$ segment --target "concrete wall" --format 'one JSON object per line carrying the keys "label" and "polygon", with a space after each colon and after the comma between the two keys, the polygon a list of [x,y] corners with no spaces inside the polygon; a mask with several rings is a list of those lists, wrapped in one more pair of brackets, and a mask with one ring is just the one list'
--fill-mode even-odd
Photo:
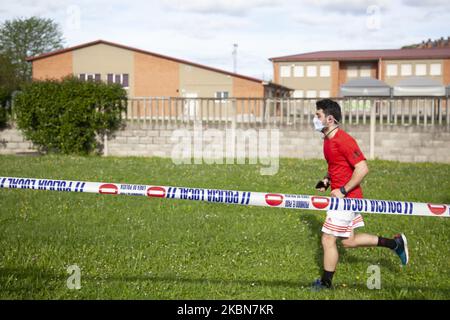
{"label": "concrete wall", "polygon": [[17,128],[13,127],[13,128],[4,129],[0,131],[0,154],[15,154],[25,152],[35,152],[36,150],[31,142],[26,140],[21,133]]}
{"label": "concrete wall", "polygon": [[[450,163],[450,130],[445,127],[386,126],[378,126],[375,138],[375,158],[405,162],[437,162]],[[108,154],[112,156],[149,156],[170,157],[174,146],[177,142],[172,139],[173,131],[181,128],[155,127],[146,129],[136,125],[129,124],[125,130],[116,132],[115,137],[110,137],[107,144]],[[279,148],[281,157],[302,158],[323,158],[322,151],[322,142],[321,135],[315,132],[307,125],[296,129],[292,128],[280,128],[280,143]],[[16,128],[11,128],[0,131],[0,154],[11,154],[34,151],[31,143],[24,140],[20,132]],[[369,158],[369,126],[358,125],[346,127],[347,131],[355,137],[365,155]],[[208,130],[218,129],[225,133],[225,129],[209,124]],[[192,132],[193,128],[186,128]],[[205,128],[203,134],[207,133]]]}
{"label": "concrete wall", "polygon": [[73,74],[77,76],[82,73],[87,74],[91,74],[100,73],[102,81],[107,82],[107,73],[118,74],[129,74],[129,96],[134,96],[134,59],[133,52],[128,50],[104,44],[99,44],[87,47],[73,51]]}
{"label": "concrete wall", "polygon": [[[333,89],[333,78],[335,75],[331,72],[335,70],[333,68],[333,61],[314,61],[306,62],[300,61],[302,62],[285,62],[275,63],[276,67],[275,69],[278,73],[275,79],[276,83],[295,89],[303,90],[306,97],[306,90],[313,90],[317,91],[322,90],[326,90],[330,91],[330,96]],[[330,76],[324,77],[320,77],[320,66],[326,66],[330,67]],[[307,66],[315,66],[317,74],[315,77],[307,77]],[[281,67],[289,67],[291,71],[290,77],[281,77],[280,73]],[[296,77],[294,74],[294,69],[296,66],[303,67],[304,73],[303,77]]]}
{"label": "concrete wall", "polygon": [[[423,77],[426,77],[435,80],[439,83],[446,85],[444,81],[444,76],[445,72],[444,67],[444,60],[433,59],[435,60],[427,59],[429,60],[384,60],[383,69],[384,80],[387,84],[391,86],[395,86],[399,81],[413,77],[415,77],[415,69],[417,64],[425,64],[427,69],[427,74]],[[435,63],[441,65],[441,76],[430,76],[430,65]],[[412,76],[401,76],[401,65],[405,65],[403,64],[408,64],[412,66]],[[397,76],[389,76],[387,73],[387,66],[392,64],[397,65],[397,69],[398,73]]]}
{"label": "concrete wall", "polygon": [[189,94],[197,94],[198,97],[215,97],[215,92],[224,91],[228,92],[230,97],[233,96],[233,78],[229,75],[223,74],[185,64],[180,64],[180,85],[181,96],[185,96]]}

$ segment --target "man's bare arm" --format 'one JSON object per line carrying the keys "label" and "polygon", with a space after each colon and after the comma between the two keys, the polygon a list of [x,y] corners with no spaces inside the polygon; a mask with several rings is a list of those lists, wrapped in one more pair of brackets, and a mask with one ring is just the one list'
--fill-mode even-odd
{"label": "man's bare arm", "polygon": [[[344,187],[347,193],[349,192],[359,185],[360,185],[364,178],[369,172],[368,166],[366,161],[362,160],[355,165],[355,169],[350,180],[348,181]],[[331,196],[342,198],[344,197],[344,196],[339,189],[335,189],[331,191]]]}

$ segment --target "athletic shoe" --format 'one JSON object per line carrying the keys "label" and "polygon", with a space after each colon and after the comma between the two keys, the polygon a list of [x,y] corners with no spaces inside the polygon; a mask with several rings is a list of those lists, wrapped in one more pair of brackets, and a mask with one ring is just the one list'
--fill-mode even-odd
{"label": "athletic shoe", "polygon": [[404,234],[403,233],[401,234],[397,234],[394,238],[394,239],[397,244],[397,246],[394,250],[394,251],[399,257],[401,261],[402,265],[406,265],[409,261],[409,255],[408,251],[407,240]]}
{"label": "athletic shoe", "polygon": [[332,288],[327,286],[323,284],[322,284],[321,279],[316,279],[313,283],[310,291],[317,292],[324,290],[330,289]]}

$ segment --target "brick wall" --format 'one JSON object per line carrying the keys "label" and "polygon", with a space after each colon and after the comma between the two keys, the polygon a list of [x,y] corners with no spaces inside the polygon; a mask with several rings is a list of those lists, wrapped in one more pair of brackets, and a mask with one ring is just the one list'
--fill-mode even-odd
{"label": "brick wall", "polygon": [[330,93],[331,97],[337,97],[339,94],[339,89],[341,84],[340,81],[340,62],[338,61],[332,61],[331,64],[331,77],[332,85]]}
{"label": "brick wall", "polygon": [[179,63],[147,54],[136,52],[134,54],[134,92],[135,96],[156,96],[179,97],[179,84],[180,80]]}
{"label": "brick wall", "polygon": [[273,72],[274,80],[273,78],[274,83],[279,84],[280,84],[280,77],[279,70],[280,72],[279,63],[274,62],[273,65]]}
{"label": "brick wall", "polygon": [[38,79],[42,80],[47,79],[60,79],[73,73],[73,52],[67,52],[46,58],[34,60],[32,63],[32,75],[33,79]]}
{"label": "brick wall", "polygon": [[443,62],[443,84],[445,85],[449,85],[450,83],[450,59],[444,59]]}
{"label": "brick wall", "polygon": [[233,77],[233,97],[260,98],[264,97],[264,89],[263,85],[259,82],[256,82],[236,77]]}

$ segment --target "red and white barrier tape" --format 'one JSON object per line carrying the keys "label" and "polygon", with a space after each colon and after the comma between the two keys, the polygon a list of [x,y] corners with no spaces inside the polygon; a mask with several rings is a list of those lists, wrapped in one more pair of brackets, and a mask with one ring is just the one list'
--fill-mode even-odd
{"label": "red and white barrier tape", "polygon": [[212,189],[165,186],[142,185],[130,184],[74,181],[9,177],[0,177],[0,188],[25,189],[93,193],[116,195],[128,195],[172,199],[177,199],[217,203],[297,209],[310,210],[339,210],[363,213],[393,214],[409,216],[423,216],[450,217],[450,204],[438,204],[400,201],[346,198],[340,199],[331,197],[289,194]]}

